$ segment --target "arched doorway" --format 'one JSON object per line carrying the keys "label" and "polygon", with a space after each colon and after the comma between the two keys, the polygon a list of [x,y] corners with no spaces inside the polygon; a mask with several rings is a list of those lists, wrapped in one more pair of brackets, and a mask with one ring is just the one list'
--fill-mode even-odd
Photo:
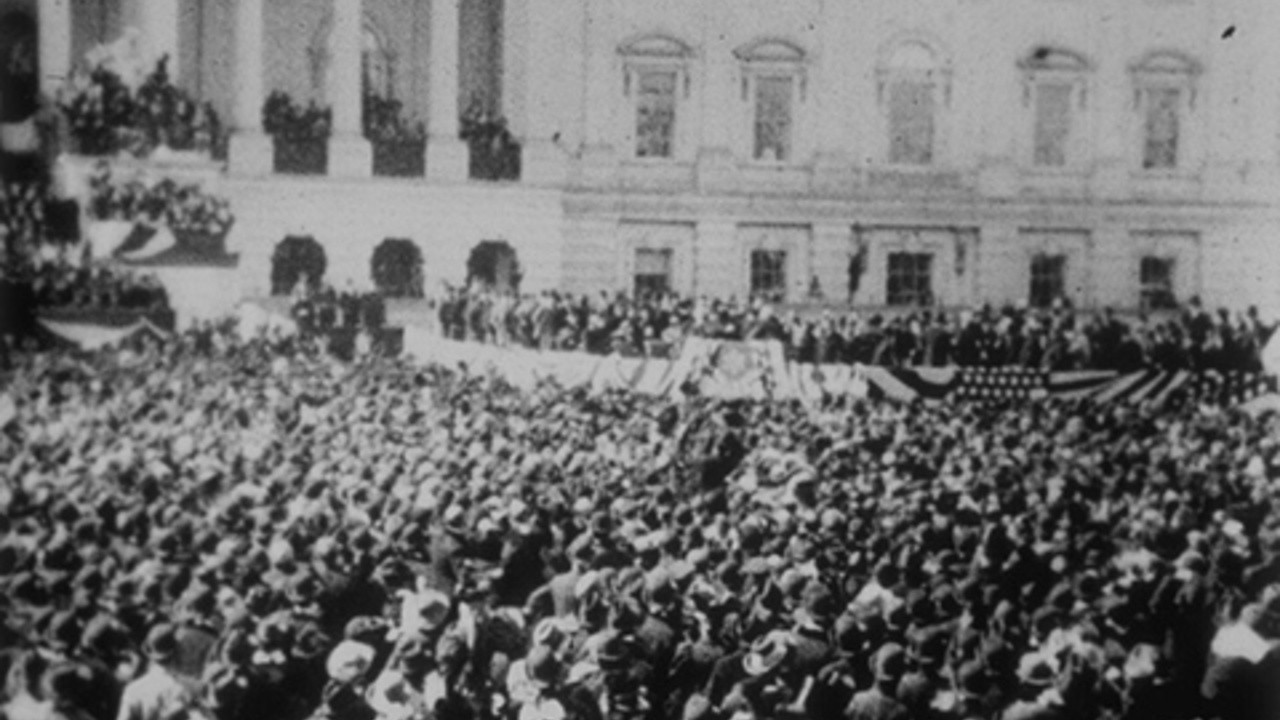
{"label": "arched doorway", "polygon": [[38,107],[38,74],[37,29],[35,21],[29,14],[14,11],[0,17],[0,123],[15,123],[25,121],[35,114]]}
{"label": "arched doorway", "polygon": [[305,278],[308,288],[313,290],[319,287],[327,267],[327,256],[322,246],[311,236],[288,236],[277,245],[272,258],[271,277],[272,295],[289,295],[301,279]]}
{"label": "arched doorway", "polygon": [[498,240],[481,241],[471,252],[467,264],[467,275],[468,285],[499,292],[518,292],[522,276],[517,256],[514,250],[507,242]]}
{"label": "arched doorway", "polygon": [[371,272],[374,286],[385,295],[392,297],[422,298],[424,286],[422,253],[418,246],[407,238],[387,238],[375,248],[371,261]]}

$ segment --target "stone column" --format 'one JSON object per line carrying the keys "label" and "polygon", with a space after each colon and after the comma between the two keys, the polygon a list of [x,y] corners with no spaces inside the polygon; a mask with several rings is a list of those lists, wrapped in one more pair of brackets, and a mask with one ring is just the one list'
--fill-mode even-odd
{"label": "stone column", "polygon": [[162,56],[168,56],[167,68],[170,80],[176,84],[180,76],[179,57],[179,34],[180,0],[146,0],[138,5],[138,22],[145,53],[149,65],[146,69],[148,73]]}
{"label": "stone column", "polygon": [[72,35],[71,12],[71,0],[39,0],[38,13],[39,70],[40,74],[39,83],[40,90],[46,97],[54,98],[66,80],[71,68],[71,39]]}
{"label": "stone column", "polygon": [[427,178],[434,181],[461,182],[467,180],[469,168],[468,148],[459,137],[459,0],[431,0],[430,25],[429,100],[426,170]]}
{"label": "stone column", "polygon": [[234,32],[235,36],[234,72],[233,127],[229,150],[229,167],[233,173],[243,175],[267,175],[272,171],[273,146],[270,138],[264,134],[262,126],[263,84],[263,0],[235,0]]}
{"label": "stone column", "polygon": [[327,80],[327,99],[332,110],[333,126],[329,142],[328,175],[344,177],[368,177],[372,175],[372,146],[364,136],[362,119],[363,89],[361,40],[362,36],[362,0],[333,0],[332,25],[330,43],[331,54]]}

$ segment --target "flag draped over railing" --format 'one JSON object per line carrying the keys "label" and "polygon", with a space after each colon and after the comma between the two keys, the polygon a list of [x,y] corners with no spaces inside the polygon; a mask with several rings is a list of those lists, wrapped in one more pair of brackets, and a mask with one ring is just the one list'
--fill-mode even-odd
{"label": "flag draped over railing", "polygon": [[919,367],[907,368],[834,364],[802,364],[787,361],[781,344],[775,341],[728,341],[691,338],[675,359],[596,356],[580,353],[507,348],[444,339],[416,328],[406,328],[405,350],[421,361],[466,366],[471,370],[496,372],[514,384],[531,387],[548,378],[565,387],[589,386],[598,390],[625,389],[648,395],[692,393],[721,398],[774,399],[819,402],[832,397],[876,398],[900,401],[1033,401],[1054,398],[1113,403],[1163,402],[1179,391],[1193,390],[1198,396],[1238,405],[1276,389],[1275,378],[1259,373],[1147,369],[1126,373],[1104,370],[1053,372],[1022,368]]}

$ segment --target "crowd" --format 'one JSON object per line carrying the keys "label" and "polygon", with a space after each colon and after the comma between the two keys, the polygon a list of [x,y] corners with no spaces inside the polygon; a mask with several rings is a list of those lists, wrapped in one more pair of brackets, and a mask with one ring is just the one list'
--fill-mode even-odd
{"label": "crowd", "polygon": [[767,304],[664,296],[640,299],[617,296],[576,297],[554,292],[525,296],[456,289],[440,300],[437,311],[444,334],[456,339],[605,354],[645,355],[665,352],[689,335],[727,339],[775,339],[785,343],[790,359],[808,363],[857,363],[891,366],[1019,366],[1053,370],[1098,369],[1131,370],[1151,366],[1171,369],[1259,370],[1260,352],[1274,326],[1263,322],[1254,308],[1233,316],[1228,310],[1207,311],[1196,298],[1172,316],[1126,319],[1109,310],[1093,314],[1077,313],[1065,304],[1051,309],[991,308],[962,313],[922,310],[895,315],[824,312],[815,316],[791,312],[780,314]]}
{"label": "crowd", "polygon": [[375,354],[348,365],[318,351],[315,338],[276,335],[242,338],[224,327],[201,325],[182,335],[95,354],[26,356],[0,398],[0,667],[6,678],[0,712],[6,720],[661,720],[1189,719],[1260,720],[1280,717],[1280,419],[1175,396],[1165,406],[844,404],[817,409],[782,403],[724,402],[687,394],[663,399],[551,387],[519,391],[496,377]]}
{"label": "crowd", "polygon": [[386,299],[380,292],[359,292],[349,288],[341,292],[326,284],[322,284],[313,290],[305,280],[298,283],[291,298],[291,315],[301,332],[306,335],[326,334],[338,329],[380,331],[386,324]]}

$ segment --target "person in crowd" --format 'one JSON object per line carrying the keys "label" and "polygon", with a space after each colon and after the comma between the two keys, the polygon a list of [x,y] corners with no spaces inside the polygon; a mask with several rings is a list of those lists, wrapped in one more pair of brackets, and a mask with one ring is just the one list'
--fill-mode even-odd
{"label": "person in crowd", "polygon": [[[349,364],[326,352],[324,338],[270,330],[245,338],[221,322],[89,353],[19,353],[4,382],[14,409],[0,427],[0,619],[7,679],[0,705],[4,717],[110,720],[502,719],[1082,718],[1252,719],[1275,717],[1280,600],[1280,415],[1248,415],[1189,384],[1155,405],[1045,399],[1034,404],[728,401],[682,392],[666,398],[542,385],[523,390],[492,376],[378,353]],[[826,320],[812,352],[827,354],[835,332],[852,332],[848,348],[914,363],[944,347],[979,358],[1026,357],[1031,318],[992,311],[952,318]],[[613,315],[609,297],[584,303],[547,293],[541,320],[504,323],[514,342],[537,341],[544,323],[668,317],[680,326],[680,302]],[[1064,354],[1096,325],[1109,340],[1086,354],[1123,360],[1125,334],[1106,313],[1057,328]],[[755,334],[725,303],[699,301],[688,309],[689,325],[709,334]],[[1167,333],[1222,338],[1222,317],[1201,312]],[[789,338],[798,319],[780,315],[772,326]],[[548,331],[546,343],[573,342]]]}
{"label": "person in crowd", "polygon": [[1146,315],[1127,320],[1109,307],[1093,317],[1080,316],[1066,303],[1043,309],[1007,306],[998,310],[989,306],[954,316],[926,309],[893,316],[795,312],[779,315],[770,303],[682,298],[669,294],[588,298],[551,293],[512,298],[510,293],[475,286],[448,289],[436,308],[442,335],[447,338],[545,349],[578,350],[594,354],[671,355],[684,337],[782,341],[790,360],[807,363],[943,366],[1023,367],[1051,371],[1102,369],[1132,372],[1152,365],[1167,369],[1257,372],[1262,350],[1275,327],[1260,322],[1255,308],[1234,319],[1224,310],[1214,315],[1204,312],[1195,297],[1181,314]]}

